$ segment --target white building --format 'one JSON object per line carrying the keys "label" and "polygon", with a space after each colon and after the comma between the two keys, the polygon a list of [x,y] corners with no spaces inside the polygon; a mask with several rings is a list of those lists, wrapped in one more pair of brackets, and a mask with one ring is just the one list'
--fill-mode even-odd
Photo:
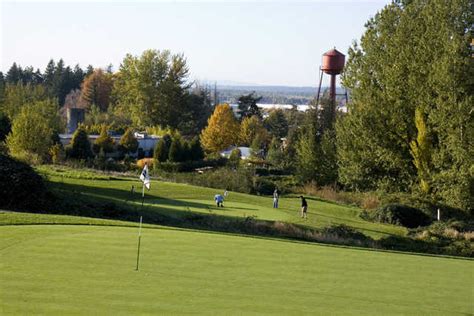
{"label": "white building", "polygon": [[[156,144],[160,139],[160,137],[155,135],[148,135],[143,132],[136,132],[134,135],[138,142],[138,148],[137,152],[130,155],[130,156],[135,157],[138,155],[138,151],[142,150],[145,156],[151,157]],[[70,144],[73,136],[73,134],[59,134],[61,144],[65,147]],[[116,145],[118,145],[122,136],[123,135],[110,135]],[[100,135],[88,135],[91,146]]]}
{"label": "white building", "polygon": [[250,147],[237,147],[233,146],[221,152],[220,153],[221,157],[229,158],[229,157],[231,153],[234,149],[239,149],[241,154],[241,159],[246,159],[250,158],[251,154],[251,150]]}

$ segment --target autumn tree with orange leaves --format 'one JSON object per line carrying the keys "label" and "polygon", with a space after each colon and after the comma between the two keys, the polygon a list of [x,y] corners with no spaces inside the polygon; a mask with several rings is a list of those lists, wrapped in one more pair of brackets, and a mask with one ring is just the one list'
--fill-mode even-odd
{"label": "autumn tree with orange leaves", "polygon": [[84,103],[89,107],[94,104],[103,112],[107,111],[110,101],[110,97],[113,85],[113,74],[104,72],[102,69],[95,69],[94,72],[85,78],[82,84],[82,89],[81,98]]}

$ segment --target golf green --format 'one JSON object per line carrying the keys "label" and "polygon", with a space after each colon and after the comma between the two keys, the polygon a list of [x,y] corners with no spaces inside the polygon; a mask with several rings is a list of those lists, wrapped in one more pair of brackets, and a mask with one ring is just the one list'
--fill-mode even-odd
{"label": "golf green", "polygon": [[75,314],[92,315],[184,314],[188,313],[211,314],[268,314],[381,315],[394,314],[417,315],[467,315],[473,313],[473,281],[474,262],[470,260],[381,252],[286,241],[164,228],[142,229],[140,271],[136,271],[137,228],[122,227],[65,225],[34,225],[12,226],[0,226],[0,315],[68,315]]}

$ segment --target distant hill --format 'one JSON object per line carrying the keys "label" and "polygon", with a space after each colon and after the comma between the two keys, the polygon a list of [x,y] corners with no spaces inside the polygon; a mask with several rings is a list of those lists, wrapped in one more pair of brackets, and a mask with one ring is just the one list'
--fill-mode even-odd
{"label": "distant hill", "polygon": [[[259,103],[268,104],[283,104],[306,105],[310,103],[315,97],[317,93],[317,87],[303,86],[305,87],[283,86],[249,85],[221,85],[217,85],[218,98],[219,102],[237,103],[238,98],[242,95],[255,92],[257,96],[263,97]],[[344,93],[343,88],[337,88],[337,93]],[[321,93],[323,93],[329,87],[321,87]]]}

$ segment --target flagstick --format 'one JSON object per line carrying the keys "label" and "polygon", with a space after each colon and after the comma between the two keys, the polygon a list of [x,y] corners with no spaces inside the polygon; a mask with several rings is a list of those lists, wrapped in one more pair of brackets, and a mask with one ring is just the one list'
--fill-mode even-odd
{"label": "flagstick", "polygon": [[142,216],[140,216],[139,232],[138,237],[138,243],[137,256],[136,271],[140,270],[139,269],[139,262],[140,250],[141,234],[142,218]]}
{"label": "flagstick", "polygon": [[143,182],[142,189],[142,212],[143,210],[144,199],[145,193],[145,185]]}

